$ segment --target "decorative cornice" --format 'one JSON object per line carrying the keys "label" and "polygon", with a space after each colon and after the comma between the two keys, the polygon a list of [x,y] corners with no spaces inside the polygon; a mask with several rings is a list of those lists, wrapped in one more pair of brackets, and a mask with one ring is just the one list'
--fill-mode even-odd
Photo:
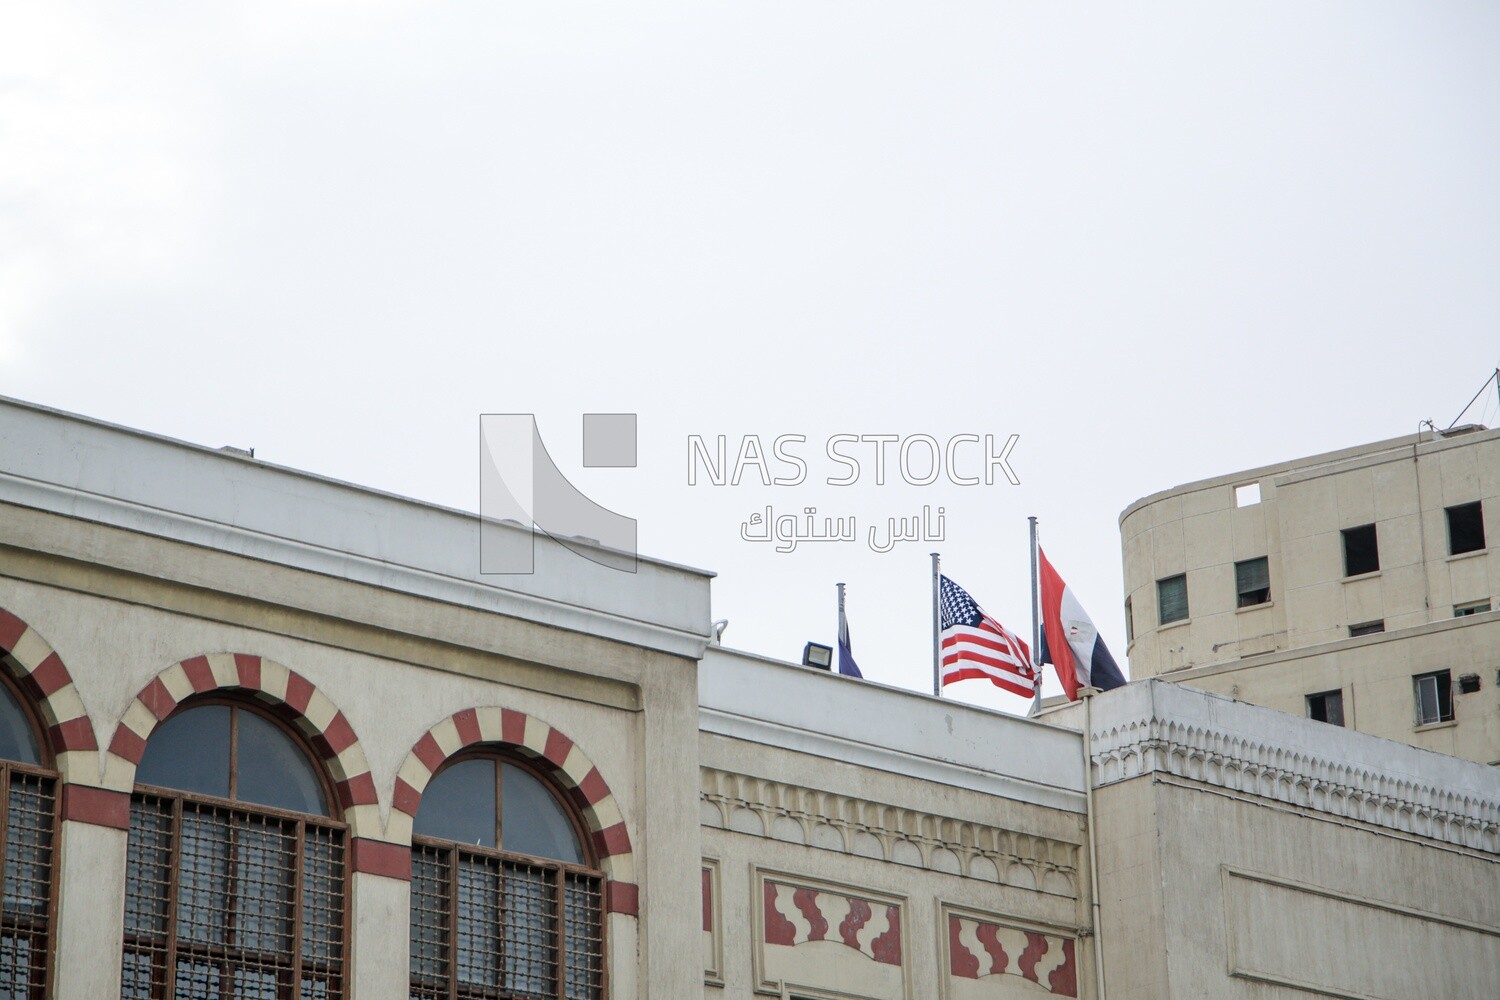
{"label": "decorative cornice", "polygon": [[[1487,795],[1443,782],[1439,772],[1426,781],[1356,760],[1352,754],[1345,759],[1276,740],[1274,732],[1252,737],[1225,727],[1197,724],[1158,710],[1145,717],[1117,723],[1095,717],[1092,752],[1096,788],[1150,774],[1165,774],[1333,816],[1490,853],[1500,853],[1500,795]],[[1436,772],[1453,765],[1483,770],[1483,766],[1428,753]],[[1327,735],[1348,741],[1351,749],[1373,738],[1332,728]],[[1427,752],[1378,740],[1390,756]],[[1236,704],[1235,709],[1280,714]],[[1325,725],[1287,718],[1292,722],[1313,726]]]}
{"label": "decorative cornice", "polygon": [[703,825],[778,840],[1077,899],[1078,845],[853,797],[704,767],[701,794]]}

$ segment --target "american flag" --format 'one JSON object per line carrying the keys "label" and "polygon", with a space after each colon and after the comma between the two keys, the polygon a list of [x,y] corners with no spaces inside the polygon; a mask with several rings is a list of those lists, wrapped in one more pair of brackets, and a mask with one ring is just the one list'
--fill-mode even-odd
{"label": "american flag", "polygon": [[1028,698],[1034,695],[1038,678],[1027,644],[984,612],[965,590],[945,576],[941,576],[939,601],[940,615],[941,682],[944,686],[957,681],[974,678],[986,678],[1003,689]]}

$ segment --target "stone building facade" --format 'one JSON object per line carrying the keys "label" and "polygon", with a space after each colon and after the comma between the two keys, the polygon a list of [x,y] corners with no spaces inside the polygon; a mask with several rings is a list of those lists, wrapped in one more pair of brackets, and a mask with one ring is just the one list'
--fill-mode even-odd
{"label": "stone building facade", "polygon": [[712,642],[708,573],[644,558],[627,574],[537,537],[535,574],[497,578],[478,574],[478,521],[472,516],[17,402],[0,402],[0,769],[7,785],[0,901],[0,995],[33,998],[441,998],[971,1000],[1058,996],[1107,997],[1491,997],[1500,954],[1500,794],[1494,769],[1157,681],[1132,685],[1038,720],[1021,719],[728,650]]}
{"label": "stone building facade", "polygon": [[1132,678],[1154,676],[1484,763],[1500,762],[1500,508],[1500,431],[1470,427],[1437,438],[1430,432],[1199,481],[1154,494],[1130,505],[1120,517]]}

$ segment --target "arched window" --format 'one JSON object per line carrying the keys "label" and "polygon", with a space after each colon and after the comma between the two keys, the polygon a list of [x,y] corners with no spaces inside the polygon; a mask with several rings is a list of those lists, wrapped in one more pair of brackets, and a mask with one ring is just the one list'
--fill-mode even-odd
{"label": "arched window", "polygon": [[477,1000],[483,998],[550,998],[554,1000],[596,1000],[603,996],[603,877],[586,849],[580,824],[548,782],[524,763],[489,752],[459,757],[436,774],[424,792],[414,826],[410,929],[411,999],[416,1000]]}
{"label": "arched window", "polygon": [[128,849],[122,993],[123,1000],[334,1000],[343,996],[345,943],[345,828],[328,818],[331,799],[325,778],[289,729],[252,707],[228,702],[189,705],[160,724],[150,737],[137,771],[137,786],[132,800]]}
{"label": "arched window", "polygon": [[0,780],[7,792],[0,800],[0,845],[5,863],[0,874],[0,997],[22,1000],[39,1000],[46,995],[51,938],[50,913],[56,809],[56,778],[50,767],[40,733],[11,683],[8,668],[0,682]]}

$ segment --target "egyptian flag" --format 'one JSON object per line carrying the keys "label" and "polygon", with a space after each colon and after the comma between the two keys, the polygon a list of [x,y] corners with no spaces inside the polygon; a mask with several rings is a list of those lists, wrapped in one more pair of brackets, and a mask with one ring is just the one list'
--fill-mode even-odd
{"label": "egyptian flag", "polygon": [[1073,594],[1039,548],[1043,629],[1038,663],[1053,663],[1069,700],[1078,700],[1078,689],[1088,686],[1108,690],[1124,685],[1125,679],[1094,625]]}

